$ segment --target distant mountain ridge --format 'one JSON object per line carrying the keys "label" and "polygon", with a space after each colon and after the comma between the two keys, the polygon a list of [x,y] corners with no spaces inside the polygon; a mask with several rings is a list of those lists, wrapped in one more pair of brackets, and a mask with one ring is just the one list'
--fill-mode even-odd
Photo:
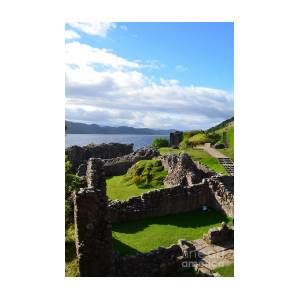
{"label": "distant mountain ridge", "polygon": [[130,134],[153,135],[167,135],[171,132],[175,131],[174,129],[164,130],[144,128],[137,128],[125,126],[116,127],[108,126],[100,126],[96,124],[89,124],[67,121],[65,121],[66,131],[67,134]]}

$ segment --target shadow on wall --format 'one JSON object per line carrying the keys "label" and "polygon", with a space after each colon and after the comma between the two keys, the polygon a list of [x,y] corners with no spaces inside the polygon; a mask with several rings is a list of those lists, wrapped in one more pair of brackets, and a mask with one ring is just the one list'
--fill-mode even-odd
{"label": "shadow on wall", "polygon": [[135,233],[143,230],[151,225],[155,224],[162,225],[171,225],[179,227],[190,228],[196,228],[213,224],[230,221],[230,219],[224,215],[218,212],[214,211],[205,212],[197,211],[192,212],[184,213],[173,215],[151,218],[135,221],[129,221],[125,223],[117,223],[113,224],[113,231],[117,232],[130,234],[131,233]]}

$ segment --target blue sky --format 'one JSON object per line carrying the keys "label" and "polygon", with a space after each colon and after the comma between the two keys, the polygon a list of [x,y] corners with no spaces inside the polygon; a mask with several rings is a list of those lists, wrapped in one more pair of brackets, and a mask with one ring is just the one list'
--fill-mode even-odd
{"label": "blue sky", "polygon": [[65,25],[66,33],[66,118],[75,121],[115,126],[124,125],[139,127],[187,129],[207,128],[233,115],[233,23],[96,23],[70,23]]}

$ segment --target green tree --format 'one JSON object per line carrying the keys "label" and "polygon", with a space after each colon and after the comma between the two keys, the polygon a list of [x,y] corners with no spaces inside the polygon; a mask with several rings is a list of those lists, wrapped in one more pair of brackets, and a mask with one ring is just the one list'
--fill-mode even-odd
{"label": "green tree", "polygon": [[169,141],[167,139],[163,138],[155,138],[152,143],[152,146],[156,148],[167,147],[169,146]]}

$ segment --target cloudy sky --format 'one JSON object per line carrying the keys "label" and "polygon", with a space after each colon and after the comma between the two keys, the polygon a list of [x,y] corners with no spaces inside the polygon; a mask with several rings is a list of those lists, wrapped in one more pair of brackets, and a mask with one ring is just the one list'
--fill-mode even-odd
{"label": "cloudy sky", "polygon": [[233,116],[233,23],[103,23],[99,22],[87,23],[67,23],[65,27],[65,64],[66,120],[112,126],[126,126],[168,129],[205,129]]}

